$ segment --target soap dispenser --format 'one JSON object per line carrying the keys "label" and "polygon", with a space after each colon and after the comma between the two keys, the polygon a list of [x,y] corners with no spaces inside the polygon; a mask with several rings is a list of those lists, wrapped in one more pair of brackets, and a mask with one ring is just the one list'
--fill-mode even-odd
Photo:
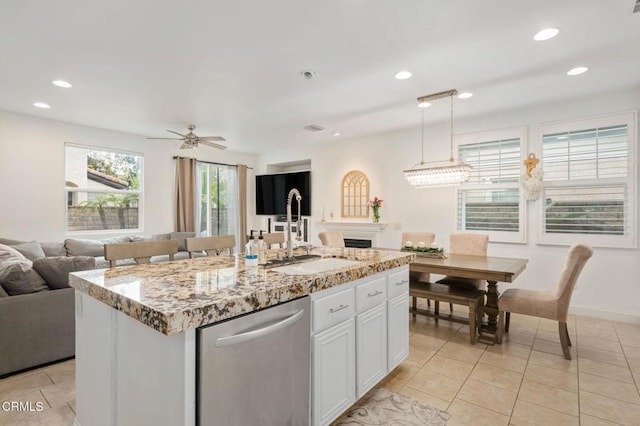
{"label": "soap dispenser", "polygon": [[259,264],[263,265],[267,263],[267,245],[265,241],[264,242],[263,230],[259,230],[259,236],[258,241],[256,245],[256,250],[258,257],[258,264]]}
{"label": "soap dispenser", "polygon": [[256,266],[258,262],[258,257],[256,253],[256,245],[254,242],[254,230],[250,230],[249,240],[245,247],[245,264],[248,266]]}

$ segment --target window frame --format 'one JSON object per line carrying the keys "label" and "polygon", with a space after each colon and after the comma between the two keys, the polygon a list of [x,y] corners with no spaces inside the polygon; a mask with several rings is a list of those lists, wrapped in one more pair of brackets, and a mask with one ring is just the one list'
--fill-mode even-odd
{"label": "window frame", "polygon": [[[637,248],[637,184],[636,180],[637,172],[637,115],[635,111],[601,115],[557,122],[543,123],[538,127],[537,144],[537,152],[541,153],[539,166],[544,169],[543,146],[544,136],[559,133],[581,131],[591,129],[597,129],[614,126],[627,125],[628,149],[628,177],[576,179],[545,181],[543,177],[541,194],[537,201],[538,237],[538,244],[555,245],[571,245],[578,241],[597,247],[624,248]],[[628,226],[624,235],[603,235],[571,233],[545,233],[545,194],[548,188],[594,187],[606,185],[614,185],[627,184]]]}
{"label": "window frame", "polygon": [[[456,189],[455,206],[455,214],[454,218],[456,230],[460,232],[483,234],[489,235],[489,242],[512,243],[522,244],[527,242],[527,204],[519,178],[517,182],[505,184],[487,184],[463,183]],[[485,190],[490,189],[498,189],[500,188],[510,189],[514,188],[518,189],[518,201],[519,205],[518,226],[518,232],[482,230],[468,230],[459,228],[458,217],[461,213],[460,206],[458,201],[461,191]],[[527,139],[528,129],[525,125],[509,128],[467,133],[454,136],[454,149],[457,154],[461,145],[495,142],[501,140],[516,139],[520,139],[520,163],[525,160],[527,153]]]}
{"label": "window frame", "polygon": [[[66,235],[75,236],[85,235],[89,236],[94,235],[104,235],[128,233],[138,233],[144,231],[144,175],[145,167],[144,154],[141,152],[130,151],[114,148],[65,142],[64,147],[64,159],[65,163],[64,174],[65,180],[63,188],[64,192],[65,218],[65,229]],[[66,175],[68,162],[67,151],[68,146],[87,150],[138,156],[141,160],[139,176],[139,189],[126,191],[114,189],[89,189],[85,188],[68,186],[67,176]],[[84,193],[113,194],[134,194],[138,196],[138,227],[134,228],[79,230],[69,230],[68,202],[70,193],[73,194]]]}

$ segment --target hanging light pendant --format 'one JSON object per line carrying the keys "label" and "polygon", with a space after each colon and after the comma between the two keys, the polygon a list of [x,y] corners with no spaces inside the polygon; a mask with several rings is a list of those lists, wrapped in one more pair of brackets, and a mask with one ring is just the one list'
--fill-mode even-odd
{"label": "hanging light pendant", "polygon": [[450,157],[448,161],[428,162],[424,162],[424,108],[421,108],[422,112],[421,135],[421,162],[415,165],[410,169],[404,170],[404,174],[409,183],[416,188],[421,188],[451,186],[458,185],[468,180],[469,174],[472,169],[471,166],[455,159],[453,153],[453,97],[459,93],[455,88],[451,90],[424,96],[418,98],[419,103],[425,102],[446,97],[450,97],[451,102],[450,125]]}

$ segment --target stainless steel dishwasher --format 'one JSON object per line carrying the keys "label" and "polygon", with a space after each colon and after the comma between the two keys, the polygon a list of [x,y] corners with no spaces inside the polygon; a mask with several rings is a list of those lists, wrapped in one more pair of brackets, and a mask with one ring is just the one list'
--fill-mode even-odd
{"label": "stainless steel dishwasher", "polygon": [[310,381],[310,300],[308,296],[218,324],[197,329],[197,391],[197,404],[198,424],[202,426],[252,426],[256,425],[281,426],[308,425],[310,421],[309,397]]}

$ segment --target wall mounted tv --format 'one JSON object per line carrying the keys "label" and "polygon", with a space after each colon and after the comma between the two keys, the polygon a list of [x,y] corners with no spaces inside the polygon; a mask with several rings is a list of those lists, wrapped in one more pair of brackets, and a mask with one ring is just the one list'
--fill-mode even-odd
{"label": "wall mounted tv", "polygon": [[[292,188],[296,188],[302,196],[301,207],[301,215],[306,216],[311,216],[311,171],[261,175],[256,175],[256,215],[286,215],[286,206],[288,193]],[[297,202],[294,197],[292,203],[292,213],[294,216],[298,214]]]}

